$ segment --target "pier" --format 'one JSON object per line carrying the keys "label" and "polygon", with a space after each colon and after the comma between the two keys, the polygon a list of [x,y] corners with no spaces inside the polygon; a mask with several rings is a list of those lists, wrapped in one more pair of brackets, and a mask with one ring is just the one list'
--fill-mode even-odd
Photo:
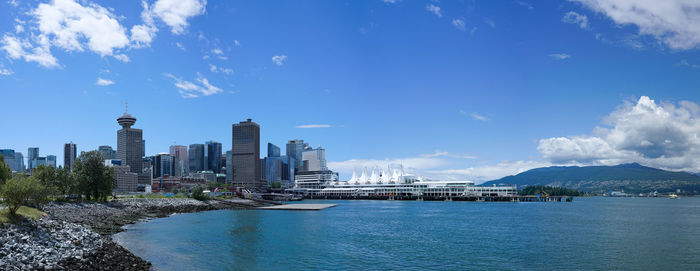
{"label": "pier", "polygon": [[516,195],[502,196],[455,196],[451,197],[445,196],[388,196],[384,195],[366,196],[323,195],[305,195],[304,199],[328,199],[351,200],[399,200],[422,201],[462,201],[485,202],[569,202],[573,201],[573,197],[567,196],[520,196]]}

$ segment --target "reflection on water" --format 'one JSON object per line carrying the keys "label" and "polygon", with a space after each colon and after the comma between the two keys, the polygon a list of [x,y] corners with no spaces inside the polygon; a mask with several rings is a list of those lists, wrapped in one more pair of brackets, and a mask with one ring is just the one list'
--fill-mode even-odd
{"label": "reflection on water", "polygon": [[326,270],[330,269],[375,270],[397,269],[412,270],[436,269],[441,270],[473,270],[514,269],[580,270],[622,269],[635,270],[700,269],[700,198],[684,198],[678,201],[659,198],[578,198],[572,203],[495,203],[384,201],[332,201],[340,206],[316,212],[274,211],[269,210],[215,211],[177,215],[128,226],[126,231],[114,236],[115,240],[136,254],[152,262],[157,270]]}

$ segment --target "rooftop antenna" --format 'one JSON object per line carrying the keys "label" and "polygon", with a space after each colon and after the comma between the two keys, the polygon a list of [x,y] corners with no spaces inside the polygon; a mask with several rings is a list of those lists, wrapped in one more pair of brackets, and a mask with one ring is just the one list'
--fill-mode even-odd
{"label": "rooftop antenna", "polygon": [[128,111],[128,100],[126,100],[125,103],[125,113],[129,112]]}

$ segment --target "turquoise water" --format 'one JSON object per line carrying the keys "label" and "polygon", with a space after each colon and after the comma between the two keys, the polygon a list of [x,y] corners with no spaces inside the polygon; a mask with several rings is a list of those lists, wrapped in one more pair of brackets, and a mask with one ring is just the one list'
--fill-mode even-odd
{"label": "turquoise water", "polygon": [[127,230],[114,236],[116,241],[137,255],[152,262],[156,270],[453,270],[514,270],[525,269],[548,270],[669,270],[673,269],[700,270],[700,198],[684,198],[677,200],[662,198],[576,198],[574,202],[520,203],[378,201],[318,201],[324,203],[339,203],[337,207],[319,211],[226,210],[176,215],[127,226]]}

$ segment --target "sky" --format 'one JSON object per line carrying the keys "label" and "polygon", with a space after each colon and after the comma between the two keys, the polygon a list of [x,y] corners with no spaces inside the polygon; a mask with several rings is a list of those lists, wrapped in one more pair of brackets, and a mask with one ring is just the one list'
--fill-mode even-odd
{"label": "sky", "polygon": [[261,125],[261,147],[270,142],[283,148],[289,139],[303,139],[314,147],[325,147],[329,166],[347,180],[355,169],[402,165],[409,172],[432,179],[465,179],[483,182],[538,167],[558,165],[610,165],[633,162],[670,170],[700,172],[700,2],[683,0],[653,1],[602,0],[548,1],[427,1],[387,0],[347,1],[215,1],[211,0],[87,1],[62,0],[48,1],[1,0],[0,5],[0,96],[3,112],[0,146],[26,153],[28,147],[40,147],[40,155],[54,154],[62,165],[63,143],[75,142],[79,152],[93,150],[102,145],[116,146],[117,118],[126,110],[138,119],[133,127],[143,129],[147,156],[167,151],[171,144],[187,145],[211,140],[222,142],[225,150],[231,147],[231,124],[250,118]]}

